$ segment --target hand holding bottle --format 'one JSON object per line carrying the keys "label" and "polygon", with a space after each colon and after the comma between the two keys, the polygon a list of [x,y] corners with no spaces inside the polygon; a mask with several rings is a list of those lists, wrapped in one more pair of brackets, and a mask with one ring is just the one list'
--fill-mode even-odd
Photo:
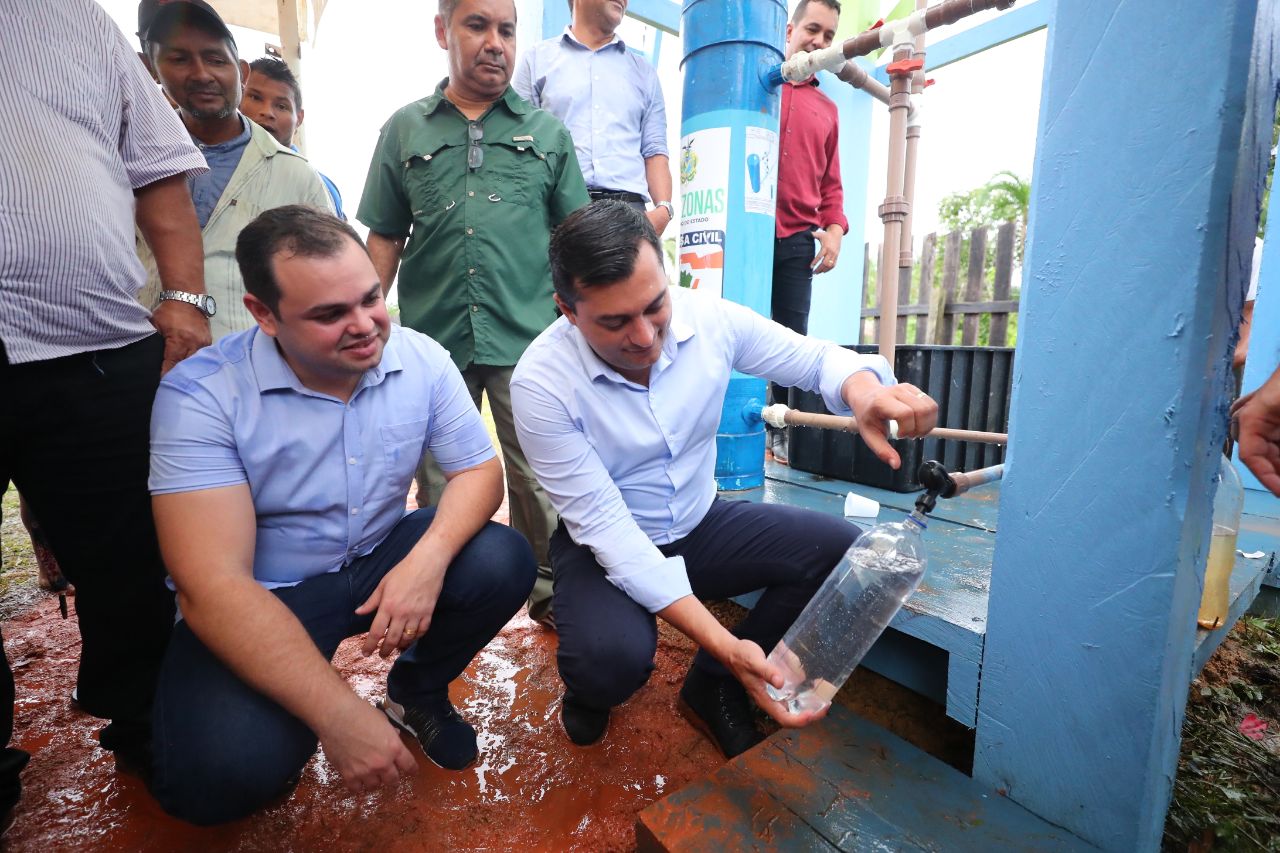
{"label": "hand holding bottle", "polygon": [[819,709],[796,712],[788,709],[786,705],[770,697],[766,684],[772,684],[776,687],[781,687],[784,679],[780,668],[767,660],[762,648],[754,641],[738,639],[723,662],[734,677],[738,679],[754,702],[782,726],[792,728],[803,727],[825,716],[829,706],[825,706]]}

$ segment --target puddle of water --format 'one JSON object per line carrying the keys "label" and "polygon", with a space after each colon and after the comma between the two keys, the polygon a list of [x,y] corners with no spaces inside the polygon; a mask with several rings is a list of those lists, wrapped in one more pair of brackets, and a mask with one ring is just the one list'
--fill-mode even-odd
{"label": "puddle of water", "polygon": [[[570,744],[559,722],[560,683],[555,666],[555,638],[519,613],[452,687],[452,700],[477,729],[481,755],[476,766],[458,774],[436,768],[412,745],[420,772],[395,789],[361,797],[349,796],[321,751],[308,765],[293,796],[241,822],[213,829],[194,828],[163,814],[138,779],[117,772],[110,756],[97,747],[95,733],[102,723],[74,709],[68,700],[74,682],[79,642],[75,621],[58,619],[56,600],[49,599],[2,625],[10,658],[27,662],[15,672],[17,691],[15,744],[32,752],[16,823],[3,840],[10,849],[181,850],[218,849],[253,851],[397,849],[406,851],[449,849],[613,850],[633,848],[635,815],[650,803],[719,767],[724,759],[675,710],[676,695],[692,654],[692,646],[663,627],[656,669],[647,687],[615,713],[604,742],[583,750]],[[359,656],[357,640],[341,646],[334,662],[360,695],[374,700],[383,693],[388,662]]]}

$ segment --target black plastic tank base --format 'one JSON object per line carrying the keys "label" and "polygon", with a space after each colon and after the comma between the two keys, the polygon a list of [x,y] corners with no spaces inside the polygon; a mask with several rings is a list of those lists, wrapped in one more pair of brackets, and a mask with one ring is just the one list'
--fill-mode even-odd
{"label": "black plastic tank base", "polygon": [[[898,381],[915,385],[930,395],[939,405],[938,427],[1006,433],[1013,373],[1013,348],[934,346],[898,346],[894,368]],[[938,459],[950,470],[968,471],[1004,462],[1004,446],[940,439],[907,439],[891,442],[903,460],[897,472],[878,459],[858,436],[849,433],[805,427],[788,427],[790,465],[797,470],[898,492],[911,492],[921,488],[916,474],[923,459]],[[804,412],[828,413],[820,395],[791,388],[787,405]],[[874,344],[846,348],[865,353],[876,353]]]}

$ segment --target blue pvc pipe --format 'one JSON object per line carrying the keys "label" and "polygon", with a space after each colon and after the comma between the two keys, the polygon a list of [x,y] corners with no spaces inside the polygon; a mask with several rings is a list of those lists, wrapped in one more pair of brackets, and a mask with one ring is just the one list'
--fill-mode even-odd
{"label": "blue pvc pipe", "polygon": [[[761,165],[758,156],[747,162],[747,127],[762,128],[777,135],[779,123],[779,98],[776,88],[767,84],[770,72],[782,62],[787,9],[784,0],[685,0],[682,9],[684,91],[682,125],[683,143],[705,131],[728,134],[728,167],[723,199],[715,198],[716,211],[724,210],[722,295],[767,317],[770,313],[774,215],[746,209],[748,179],[759,186]],[[762,486],[765,437],[763,422],[751,415],[767,397],[765,381],[735,372],[729,383],[717,436],[716,480],[720,489],[737,490]],[[705,199],[682,199],[683,216],[705,204]],[[776,149],[769,180],[776,182]]]}

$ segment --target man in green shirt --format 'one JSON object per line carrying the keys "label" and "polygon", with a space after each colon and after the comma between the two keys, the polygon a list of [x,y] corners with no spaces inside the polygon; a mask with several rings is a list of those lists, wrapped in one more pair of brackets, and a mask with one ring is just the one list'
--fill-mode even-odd
{"label": "man in green shirt", "polygon": [[[557,520],[517,442],[508,388],[513,368],[527,345],[555,318],[547,250],[551,229],[589,199],[569,133],[554,115],[531,107],[509,86],[515,60],[516,12],[513,0],[440,0],[435,25],[437,42],[448,51],[450,74],[431,96],[399,109],[382,128],[356,218],[370,229],[367,246],[386,293],[399,267],[399,305],[403,324],[430,336],[450,351],[477,406],[487,393],[505,463],[512,525],[528,538],[542,568],[530,602],[530,616],[550,625],[550,573],[546,547]],[[445,478],[429,456],[419,470],[419,505],[435,505]]]}

